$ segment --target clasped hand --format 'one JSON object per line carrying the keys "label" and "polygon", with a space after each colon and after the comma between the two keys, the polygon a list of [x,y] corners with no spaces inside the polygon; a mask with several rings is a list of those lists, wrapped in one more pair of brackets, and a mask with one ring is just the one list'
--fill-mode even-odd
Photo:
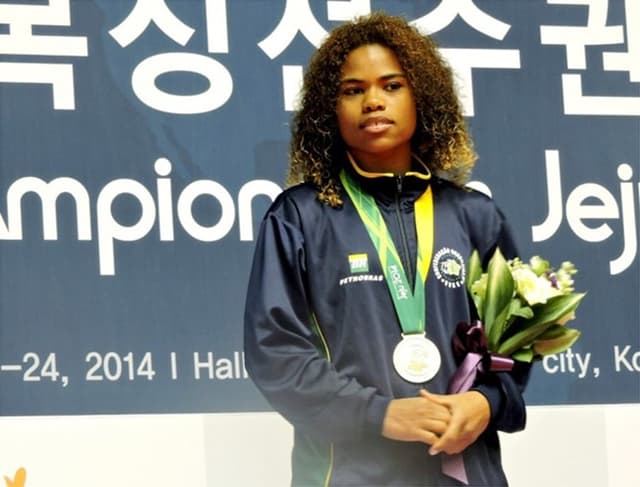
{"label": "clasped hand", "polygon": [[383,423],[383,436],[392,439],[402,441],[418,441],[430,445],[429,453],[433,455],[442,452],[450,454],[459,453],[475,441],[488,425],[490,418],[490,406],[485,396],[475,390],[457,394],[443,395],[430,393],[421,389],[419,397],[411,398],[395,399],[390,402]]}

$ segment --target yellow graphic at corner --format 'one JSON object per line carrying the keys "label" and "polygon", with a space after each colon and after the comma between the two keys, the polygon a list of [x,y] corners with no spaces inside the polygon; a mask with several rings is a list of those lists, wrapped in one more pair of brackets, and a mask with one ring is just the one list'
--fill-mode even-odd
{"label": "yellow graphic at corner", "polygon": [[6,487],[26,487],[26,470],[23,468],[19,468],[16,472],[13,480],[6,476],[4,476]]}
{"label": "yellow graphic at corner", "polygon": [[368,262],[368,255],[365,253],[360,253],[358,254],[349,254],[348,258],[350,266],[351,273],[356,273],[367,272],[369,271]]}

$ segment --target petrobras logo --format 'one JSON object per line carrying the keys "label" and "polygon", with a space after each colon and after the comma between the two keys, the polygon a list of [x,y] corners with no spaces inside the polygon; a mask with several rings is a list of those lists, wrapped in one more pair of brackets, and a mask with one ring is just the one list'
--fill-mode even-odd
{"label": "petrobras logo", "polygon": [[[42,231],[44,240],[58,240],[58,229],[57,200],[63,195],[70,196],[74,203],[76,212],[76,233],[78,241],[90,241],[94,239],[92,227],[95,218],[100,276],[113,276],[116,272],[114,242],[134,242],[148,236],[156,225],[158,239],[163,242],[174,241],[176,215],[181,228],[189,235],[200,242],[213,242],[228,236],[237,219],[239,226],[239,239],[244,242],[253,240],[253,221],[252,202],[257,195],[265,195],[273,201],[282,190],[278,185],[268,180],[250,180],[242,186],[235,200],[226,188],[218,182],[206,179],[193,181],[183,188],[175,202],[172,194],[171,163],[166,157],[155,160],[154,168],[157,178],[154,192],[137,180],[123,178],[110,181],[99,192],[95,201],[95,209],[92,208],[93,201],[84,185],[78,180],[68,177],[58,177],[48,182],[36,177],[25,177],[15,180],[7,190],[6,219],[0,214],[0,240],[23,240],[23,222],[22,201],[26,194],[37,194],[42,206]],[[221,209],[218,221],[210,225],[205,225],[197,221],[192,211],[195,200],[200,197],[207,197],[215,200]],[[112,210],[114,203],[125,195],[137,202],[141,210],[136,222],[119,222]]]}
{"label": "petrobras logo", "polygon": [[343,286],[354,283],[371,282],[382,282],[384,278],[382,274],[368,274],[369,270],[368,253],[354,253],[348,255],[348,259],[350,275],[339,279],[339,286]]}
{"label": "petrobras logo", "polygon": [[26,487],[26,470],[21,467],[15,473],[12,478],[5,475],[4,477],[5,485],[7,487]]}
{"label": "petrobras logo", "polygon": [[357,254],[350,254],[348,258],[350,269],[351,274],[369,272],[368,255],[365,253],[359,253]]}
{"label": "petrobras logo", "polygon": [[339,285],[342,286],[349,284],[355,283],[368,282],[382,282],[384,278],[381,274],[377,275],[373,274],[356,274],[358,275],[353,275],[342,278],[339,281]]}
{"label": "petrobras logo", "polygon": [[359,253],[355,254],[349,254],[347,258],[349,262],[349,271],[351,275],[341,278],[337,283],[342,286],[356,282],[381,282],[385,278],[380,274],[367,274],[369,271],[369,256],[365,253]]}
{"label": "petrobras logo", "polygon": [[457,288],[463,285],[465,281],[465,263],[460,253],[453,249],[444,247],[435,254],[432,261],[432,268],[435,276],[441,283],[450,288]]}

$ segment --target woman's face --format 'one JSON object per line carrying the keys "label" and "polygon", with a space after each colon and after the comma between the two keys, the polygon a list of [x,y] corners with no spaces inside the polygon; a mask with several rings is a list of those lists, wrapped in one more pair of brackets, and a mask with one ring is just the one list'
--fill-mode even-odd
{"label": "woman's face", "polygon": [[411,167],[411,140],[416,128],[416,111],[413,93],[406,77],[393,51],[386,47],[378,44],[369,44],[358,47],[349,53],[342,67],[336,111],[340,133],[349,151],[363,169],[373,172],[392,172],[398,174],[406,172]]}

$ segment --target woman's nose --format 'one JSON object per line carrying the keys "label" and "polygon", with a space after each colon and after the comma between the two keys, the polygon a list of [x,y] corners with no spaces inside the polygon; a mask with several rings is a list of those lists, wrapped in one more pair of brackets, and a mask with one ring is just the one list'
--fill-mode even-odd
{"label": "woman's nose", "polygon": [[366,113],[385,110],[385,104],[382,96],[375,90],[371,90],[367,92],[363,102],[363,112]]}

